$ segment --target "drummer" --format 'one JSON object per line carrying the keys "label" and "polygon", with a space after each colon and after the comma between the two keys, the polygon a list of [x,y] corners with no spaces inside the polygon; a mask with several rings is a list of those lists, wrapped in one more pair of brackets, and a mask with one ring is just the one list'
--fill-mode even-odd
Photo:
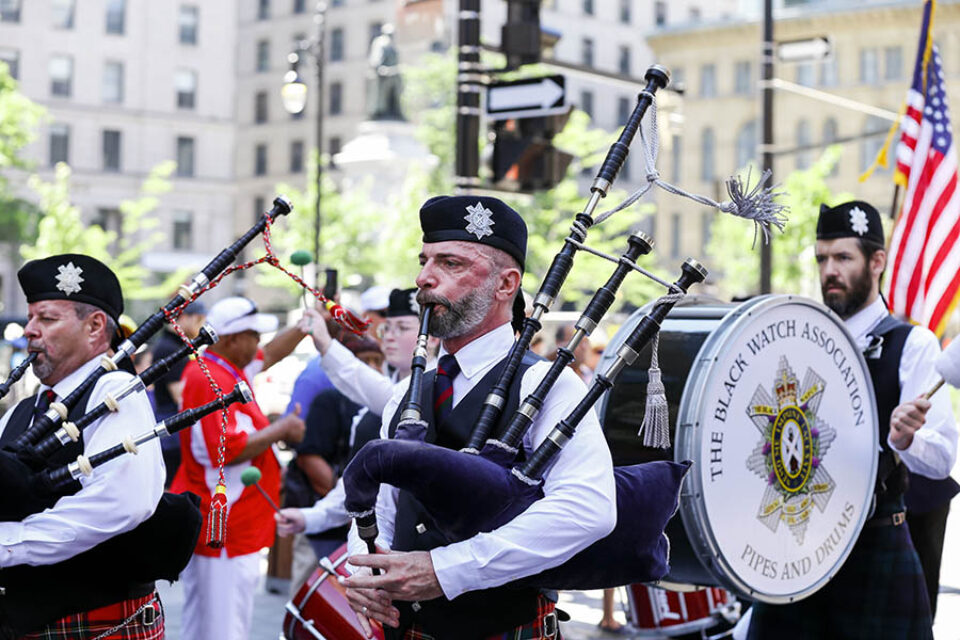
{"label": "drummer", "polygon": [[754,604],[749,639],[833,637],[856,638],[932,638],[931,608],[921,565],[905,521],[905,496],[908,472],[934,479],[947,477],[956,459],[957,429],[946,394],[937,394],[930,401],[920,397],[936,379],[931,366],[941,348],[934,334],[925,328],[909,325],[890,316],[880,292],[880,281],[886,265],[884,237],[879,212],[867,202],[853,201],[830,207],[822,205],[817,225],[816,254],[824,303],[842,318],[868,362],[877,402],[880,445],[875,508],[845,564],[831,582],[811,596],[793,605]]}

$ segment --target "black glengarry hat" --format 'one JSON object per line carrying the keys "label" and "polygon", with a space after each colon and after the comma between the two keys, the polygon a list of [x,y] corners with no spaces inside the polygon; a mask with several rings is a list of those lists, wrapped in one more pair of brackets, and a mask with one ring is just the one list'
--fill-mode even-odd
{"label": "black glengarry hat", "polygon": [[66,300],[90,304],[104,311],[116,322],[123,311],[123,296],[119,282],[115,274],[103,263],[89,256],[78,254],[62,254],[27,262],[18,272],[18,279],[28,303],[50,300]]}
{"label": "black glengarry hat", "polygon": [[416,300],[418,289],[415,287],[407,289],[395,289],[390,292],[389,299],[389,303],[386,313],[386,317],[419,316],[420,307]]}
{"label": "black glengarry hat", "polygon": [[517,260],[522,270],[525,263],[527,236],[526,224],[516,211],[496,197],[475,196],[437,196],[426,201],[420,210],[420,221],[423,234],[422,240],[425,244],[448,241],[463,241],[483,244],[502,250]]}
{"label": "black glengarry hat", "polygon": [[821,204],[816,230],[816,239],[821,240],[829,240],[849,237],[866,239],[884,245],[884,233],[879,212],[871,205],[863,201],[851,201],[832,207]]}

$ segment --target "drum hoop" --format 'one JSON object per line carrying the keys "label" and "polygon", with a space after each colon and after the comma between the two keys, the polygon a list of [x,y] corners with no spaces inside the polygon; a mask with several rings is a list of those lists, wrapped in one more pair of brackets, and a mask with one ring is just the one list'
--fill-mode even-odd
{"label": "drum hoop", "polygon": [[287,637],[291,639],[294,638],[294,626],[296,622],[300,622],[302,628],[312,635],[315,640],[329,640],[318,631],[314,625],[312,620],[305,620],[301,614],[301,610],[296,607],[291,601],[286,604],[285,608],[287,612],[292,618],[287,630]]}
{"label": "drum hoop", "polygon": [[[316,580],[314,582],[306,592],[303,598],[295,606],[299,612],[303,610],[303,605],[307,602],[326,579],[334,575],[338,567],[345,563],[348,557],[348,553],[344,552],[334,563],[329,562],[329,557],[324,557],[318,561],[318,568],[324,569],[324,575]],[[293,598],[289,603],[293,605]]]}
{"label": "drum hoop", "polygon": [[[748,301],[730,311],[705,340],[694,360],[695,365],[685,383],[676,422],[675,461],[693,460],[695,466],[700,465],[699,444],[695,436],[701,427],[697,418],[703,402],[706,383],[715,372],[719,348],[726,339],[740,334],[753,315],[788,304],[798,304],[810,307],[828,316],[847,338],[864,373],[866,393],[872,407],[873,441],[878,447],[877,409],[873,385],[866,362],[851,333],[836,313],[819,303],[804,296],[782,295],[763,295]],[[755,590],[740,578],[723,556],[712,529],[706,526],[708,522],[700,473],[687,473],[681,492],[679,512],[691,547],[705,569],[723,586],[738,596],[771,604],[785,604],[805,598],[819,590],[836,575],[852,551],[867,518],[867,508],[862,509],[855,526],[855,534],[848,545],[838,554],[833,570],[808,587],[791,594],[779,596]],[[878,457],[871,457],[870,478],[876,478]],[[873,495],[874,483],[870,482],[863,504],[868,505]]]}

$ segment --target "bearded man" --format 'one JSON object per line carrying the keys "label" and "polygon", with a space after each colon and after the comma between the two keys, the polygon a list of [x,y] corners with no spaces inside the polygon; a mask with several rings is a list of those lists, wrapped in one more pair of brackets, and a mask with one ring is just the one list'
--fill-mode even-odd
{"label": "bearded man", "polygon": [[[927,586],[905,514],[910,508],[907,486],[917,477],[946,495],[946,502],[956,491],[956,484],[933,482],[947,477],[956,459],[957,429],[946,394],[939,394],[929,401],[920,396],[937,381],[933,363],[941,348],[931,331],[899,321],[889,314],[880,293],[880,283],[886,264],[883,231],[878,211],[867,202],[853,201],[833,207],[821,206],[817,227],[816,257],[824,303],[840,316],[867,360],[876,397],[880,446],[873,515],[864,526],[857,543],[839,573],[824,588],[800,602],[788,605],[755,604],[753,610],[749,638],[932,638],[932,618]],[[923,495],[925,500],[937,501],[938,496]]]}
{"label": "bearded man", "polygon": [[[615,492],[611,457],[596,415],[591,410],[545,476],[544,496],[510,523],[463,541],[448,543],[418,501],[409,494],[384,484],[378,498],[379,546],[389,550],[369,556],[353,529],[350,544],[352,565],[382,570],[378,577],[362,571],[345,580],[348,600],[369,633],[369,618],[383,623],[388,640],[484,640],[496,638],[551,639],[559,637],[554,598],[535,589],[505,588],[504,584],[561,564],[612,530],[616,519]],[[522,316],[522,298],[519,294],[528,230],[519,214],[497,198],[478,196],[439,197],[428,200],[419,211],[423,240],[420,261],[418,303],[433,305],[429,329],[442,343],[437,366],[424,375],[424,419],[429,423],[427,442],[458,450],[467,444],[485,397],[495,382],[514,341],[513,321]],[[572,370],[564,370],[524,439],[523,448],[528,455],[583,396],[587,388]],[[531,393],[548,369],[549,363],[527,356],[512,383],[494,434],[500,436],[521,398]],[[382,438],[394,436],[406,385],[400,384],[383,412]]]}

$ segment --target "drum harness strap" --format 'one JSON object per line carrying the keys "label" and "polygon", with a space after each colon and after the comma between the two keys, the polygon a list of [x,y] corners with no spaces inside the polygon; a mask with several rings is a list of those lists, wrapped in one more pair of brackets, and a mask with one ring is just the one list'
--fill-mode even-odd
{"label": "drum harness strap", "polygon": [[[877,506],[878,496],[887,491],[887,481],[893,473],[897,471],[902,462],[898,454],[890,448],[881,449],[879,456],[876,485],[869,516],[865,526],[900,526],[905,520],[905,513],[901,511],[896,513],[875,518],[874,514]],[[891,315],[887,315],[874,327],[868,335],[870,342],[863,352],[864,358],[868,360],[877,360],[881,357],[884,339],[882,336],[901,323]]]}

